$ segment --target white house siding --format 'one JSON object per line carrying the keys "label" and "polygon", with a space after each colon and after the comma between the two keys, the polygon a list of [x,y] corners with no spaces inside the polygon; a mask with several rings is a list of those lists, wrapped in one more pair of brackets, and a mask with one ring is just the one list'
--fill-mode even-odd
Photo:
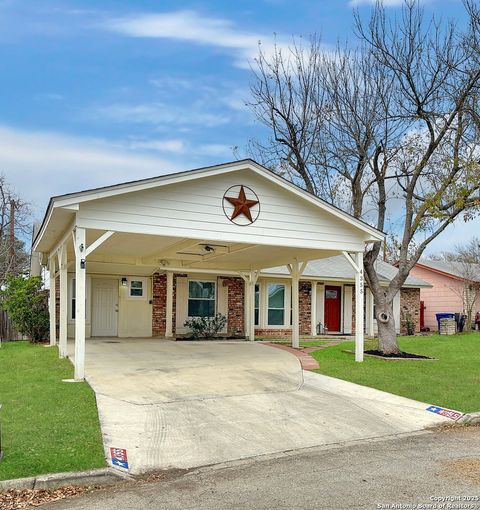
{"label": "white house siding", "polygon": [[[78,226],[88,228],[190,238],[203,240],[213,238],[218,241],[302,247],[308,249],[338,249],[339,244],[346,250],[356,251],[363,250],[363,242],[367,235],[334,215],[317,207],[250,170],[232,172],[212,177],[206,177],[186,182],[167,185],[154,189],[145,190],[81,203],[77,218]],[[254,190],[260,200],[260,213],[256,222],[243,230],[229,221],[223,211],[222,203],[225,192],[232,186],[239,184],[247,186]]]}
{"label": "white house siding", "polygon": [[[152,298],[152,291],[151,278],[145,278],[146,284],[146,297],[143,299],[128,299],[128,286],[121,286],[121,278],[117,276],[101,275],[87,276],[86,313],[86,337],[90,339],[92,331],[91,316],[92,318],[92,279],[103,278],[113,279],[117,281],[119,290],[118,299],[118,337],[124,338],[135,337],[148,337],[152,336],[152,305],[149,303]],[[72,281],[74,277],[74,273],[68,273],[68,319],[67,334],[69,338],[75,337],[75,322],[72,318]],[[137,278],[139,277],[126,275],[128,280]]]}

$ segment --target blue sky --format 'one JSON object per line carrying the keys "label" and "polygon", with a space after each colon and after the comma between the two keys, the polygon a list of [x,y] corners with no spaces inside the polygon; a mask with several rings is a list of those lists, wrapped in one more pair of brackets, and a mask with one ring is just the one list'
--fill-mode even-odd
{"label": "blue sky", "polygon": [[[0,0],[0,170],[32,205],[36,216],[40,218],[50,196],[80,189],[231,160],[243,155],[248,139],[265,135],[246,106],[251,76],[249,63],[256,54],[259,40],[267,52],[275,38],[279,44],[288,44],[293,38],[319,32],[326,47],[351,36],[353,5],[367,14],[371,0],[325,0],[157,1],[146,1]],[[426,9],[448,17],[461,11],[461,0],[425,0]],[[473,223],[444,235],[443,240],[431,248],[457,242],[459,233],[471,231]],[[398,9],[399,0],[387,0],[390,13]]]}

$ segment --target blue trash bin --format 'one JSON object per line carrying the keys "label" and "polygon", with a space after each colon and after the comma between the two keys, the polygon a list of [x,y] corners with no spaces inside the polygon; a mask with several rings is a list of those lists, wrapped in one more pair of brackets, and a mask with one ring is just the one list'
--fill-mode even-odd
{"label": "blue trash bin", "polygon": [[445,312],[441,312],[443,313],[437,313],[436,316],[438,329],[438,333],[440,333],[440,320],[446,318],[455,318],[455,313]]}

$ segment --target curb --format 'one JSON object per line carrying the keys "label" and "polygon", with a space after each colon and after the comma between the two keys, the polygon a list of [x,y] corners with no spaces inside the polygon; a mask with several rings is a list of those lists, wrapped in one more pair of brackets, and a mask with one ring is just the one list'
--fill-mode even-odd
{"label": "curb", "polygon": [[466,414],[461,417],[457,422],[457,423],[465,425],[469,425],[480,424],[480,410],[479,412],[469,413]]}
{"label": "curb", "polygon": [[131,480],[135,479],[130,475],[126,474],[112,468],[101,468],[99,469],[76,472],[67,472],[31,477],[0,481],[0,491],[6,491],[12,489],[35,489],[58,488],[64,486],[112,485],[121,481]]}

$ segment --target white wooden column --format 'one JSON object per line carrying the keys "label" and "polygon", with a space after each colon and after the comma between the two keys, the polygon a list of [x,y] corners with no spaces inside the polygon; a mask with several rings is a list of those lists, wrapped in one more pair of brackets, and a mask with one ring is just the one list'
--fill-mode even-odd
{"label": "white wooden column", "polygon": [[169,338],[173,337],[173,272],[167,270],[166,277],[166,322],[165,337]]}
{"label": "white wooden column", "polygon": [[291,276],[292,284],[291,291],[292,315],[292,336],[291,343],[293,348],[298,348],[299,346],[300,333],[299,312],[299,279],[306,265],[306,263],[299,264],[295,259],[295,263],[287,265]]}
{"label": "white wooden column", "polygon": [[364,285],[363,252],[357,252],[355,255],[355,263],[357,267],[355,274],[355,361],[362,362],[364,358]]}
{"label": "white wooden column", "polygon": [[245,335],[248,340],[253,341],[255,340],[255,286],[258,279],[259,271],[255,271],[245,272],[241,272],[240,274],[244,281],[244,311],[245,331]]}
{"label": "white wooden column", "polygon": [[317,316],[317,281],[311,281],[311,298],[310,302],[311,306],[311,329],[310,336],[317,336],[317,322],[318,324]]}
{"label": "white wooden column", "polygon": [[74,235],[75,245],[75,282],[76,286],[75,307],[75,353],[74,366],[75,372],[74,379],[79,381],[84,379],[85,369],[85,329],[86,307],[86,240],[85,229],[80,227],[76,227]]}
{"label": "white wooden column", "polygon": [[55,259],[55,254],[52,254],[49,260],[49,288],[50,286],[49,295],[49,311],[50,333],[50,345],[52,346],[56,345],[56,283],[55,272],[56,268]]}
{"label": "white wooden column", "polygon": [[249,331],[248,336],[250,341],[255,341],[255,287],[258,277],[258,273],[254,272],[256,273],[251,273],[249,280],[248,286],[249,300],[248,298],[249,306],[249,318],[248,322],[249,326]]}
{"label": "white wooden column", "polygon": [[67,246],[63,244],[58,253],[59,272],[60,280],[60,299],[59,322],[59,355],[61,359],[67,356],[67,326],[68,304],[68,299],[67,294],[68,290],[67,283]]}

